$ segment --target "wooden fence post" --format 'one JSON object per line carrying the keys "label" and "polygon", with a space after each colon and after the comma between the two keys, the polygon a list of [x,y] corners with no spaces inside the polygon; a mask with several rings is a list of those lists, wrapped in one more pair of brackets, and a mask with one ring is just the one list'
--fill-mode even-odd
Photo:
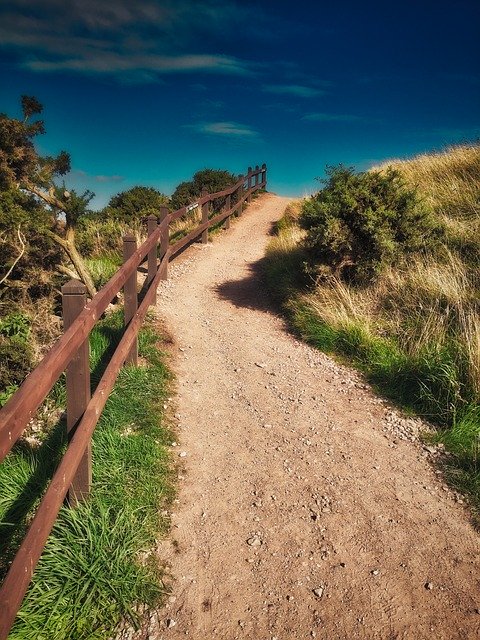
{"label": "wooden fence post", "polygon": [[264,186],[263,188],[266,188],[266,174],[267,168],[266,163],[263,163],[262,166],[262,178],[261,182],[265,185]]}
{"label": "wooden fence post", "polygon": [[[76,354],[72,359],[66,369],[66,388],[67,400],[66,404],[67,416],[67,433],[69,441],[74,433],[77,425],[84,413],[91,398],[90,383],[89,343],[88,337],[79,348]],[[86,303],[86,286],[78,280],[71,280],[62,287],[62,310],[64,326],[64,331],[68,329],[84,308]],[[92,481],[92,469],[91,446],[89,441],[68,492],[68,501],[70,505],[75,506],[89,495]]]}
{"label": "wooden fence post", "polygon": [[[130,277],[126,281],[123,288],[124,292],[124,323],[126,327],[137,311],[138,305],[137,282],[137,272],[136,268]],[[125,263],[133,254],[136,250],[137,246],[136,239],[133,234],[128,234],[123,237],[123,262]],[[138,338],[137,336],[124,363],[137,365],[138,361]]]}
{"label": "wooden fence post", "polygon": [[[152,281],[155,276],[157,269],[157,245],[154,245],[148,254],[148,261],[147,284],[149,285]],[[148,236],[155,232],[157,225],[157,217],[152,214],[147,217],[147,226]],[[152,305],[156,305],[156,290],[152,298]]]}
{"label": "wooden fence post", "polygon": [[242,181],[237,191],[238,203],[237,215],[239,216],[242,214],[243,210],[244,185],[245,180],[245,176],[241,176]]}
{"label": "wooden fence post", "polygon": [[[209,212],[209,202],[207,202],[202,205],[202,218],[201,220],[202,224],[206,222],[208,222]],[[207,244],[208,242],[208,228],[202,232],[201,239],[202,244]],[[207,190],[203,190],[202,193],[202,197],[206,195],[207,195]]]}
{"label": "wooden fence post", "polygon": [[259,173],[259,165],[256,165],[255,170],[257,172],[255,176],[255,187],[257,187],[259,183],[259,176],[260,178],[258,171]]}
{"label": "wooden fence post", "polygon": [[[167,253],[169,245],[169,229],[167,225],[167,228],[160,238],[160,260],[162,260]],[[159,207],[159,213],[160,223],[162,223],[169,214],[169,210],[167,206],[163,205]],[[168,259],[167,259],[163,268],[161,279],[166,281],[168,277]]]}
{"label": "wooden fence post", "polygon": [[[231,206],[231,196],[230,194],[226,196],[225,207],[225,211],[226,211],[230,210]],[[230,220],[231,216],[229,214],[228,216],[225,220],[224,227],[224,229],[229,229],[230,227]]]}
{"label": "wooden fence post", "polygon": [[251,195],[250,191],[252,187],[252,176],[250,175],[252,171],[252,167],[248,167],[248,174],[247,189],[249,193],[248,194],[247,200],[249,204],[251,201]]}

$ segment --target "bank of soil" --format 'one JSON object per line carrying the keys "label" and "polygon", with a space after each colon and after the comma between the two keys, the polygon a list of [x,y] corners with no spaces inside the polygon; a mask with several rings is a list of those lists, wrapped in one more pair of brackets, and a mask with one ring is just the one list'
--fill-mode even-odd
{"label": "bank of soil", "polygon": [[417,438],[421,423],[403,419],[371,390],[357,373],[298,341],[287,332],[282,319],[272,311],[257,270],[274,222],[280,218],[289,200],[268,194],[259,197],[233,226],[207,246],[196,245],[170,270],[171,278],[159,289],[158,310],[178,346],[176,361],[178,442],[173,451],[179,463],[179,492],[172,519],[171,539],[160,546],[160,558],[167,563],[171,592],[166,606],[153,614],[145,638],[158,639],[285,640],[311,638],[330,640],[407,638],[444,640],[480,638],[479,537],[472,527],[464,503],[447,489],[434,463],[440,452],[424,447]]}

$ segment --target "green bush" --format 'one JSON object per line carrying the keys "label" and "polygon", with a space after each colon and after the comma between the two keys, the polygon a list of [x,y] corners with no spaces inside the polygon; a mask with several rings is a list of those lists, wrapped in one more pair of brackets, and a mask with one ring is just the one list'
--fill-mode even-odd
{"label": "green bush", "polygon": [[396,171],[357,173],[353,169],[340,166],[327,168],[326,186],[304,203],[299,220],[301,226],[307,230],[305,244],[314,268],[320,274],[332,273],[337,277],[350,281],[364,282],[372,279],[387,265],[407,253],[423,251],[434,246],[440,235],[440,228],[417,196],[415,189],[407,188]]}
{"label": "green bush", "polygon": [[[200,196],[203,190],[209,193],[215,193],[224,190],[237,182],[237,177],[231,173],[225,170],[209,169],[203,169],[195,173],[191,181],[183,182],[178,185],[171,197],[171,208],[175,210],[192,203]],[[219,199],[213,209],[220,210],[224,204],[224,199]]]}
{"label": "green bush", "polygon": [[143,218],[151,214],[158,215],[160,206],[168,204],[168,197],[153,187],[140,186],[136,186],[128,190],[119,193],[112,197],[106,207],[97,214],[102,219],[106,219],[110,218],[116,220],[132,225],[139,226]]}

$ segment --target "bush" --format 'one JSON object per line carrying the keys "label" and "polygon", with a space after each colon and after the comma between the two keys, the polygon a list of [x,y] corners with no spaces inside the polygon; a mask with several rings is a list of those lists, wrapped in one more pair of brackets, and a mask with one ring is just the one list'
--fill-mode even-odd
{"label": "bush", "polygon": [[327,168],[328,179],[324,188],[305,202],[299,220],[301,226],[307,230],[305,244],[317,273],[332,273],[337,277],[349,281],[364,282],[373,279],[383,268],[404,254],[422,251],[433,247],[441,234],[441,229],[420,201],[414,188],[407,188],[396,171],[391,169],[384,172],[355,173],[354,169],[341,166]]}
{"label": "bush", "polygon": [[[224,190],[237,182],[237,177],[226,170],[204,169],[195,173],[191,181],[180,183],[177,187],[171,198],[171,207],[175,210],[192,203],[200,196],[204,189],[208,193],[215,193]],[[220,201],[214,209],[220,209],[223,205],[225,201]]]}
{"label": "bush", "polygon": [[168,203],[168,197],[153,187],[140,186],[136,186],[128,190],[121,192],[112,197],[106,207],[96,215],[102,220],[110,218],[116,220],[132,225],[140,226],[142,218],[151,214],[158,215],[159,207]]}

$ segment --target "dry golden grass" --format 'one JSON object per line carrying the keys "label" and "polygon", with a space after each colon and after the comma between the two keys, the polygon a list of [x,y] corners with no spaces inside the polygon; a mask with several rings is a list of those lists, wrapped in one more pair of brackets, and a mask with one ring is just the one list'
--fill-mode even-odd
{"label": "dry golden grass", "polygon": [[424,195],[426,202],[439,216],[474,218],[480,216],[480,143],[473,143],[451,147],[439,152],[423,154],[408,160],[390,160],[373,169],[378,170],[385,169],[390,166],[400,171],[408,183],[418,187],[420,193]]}

